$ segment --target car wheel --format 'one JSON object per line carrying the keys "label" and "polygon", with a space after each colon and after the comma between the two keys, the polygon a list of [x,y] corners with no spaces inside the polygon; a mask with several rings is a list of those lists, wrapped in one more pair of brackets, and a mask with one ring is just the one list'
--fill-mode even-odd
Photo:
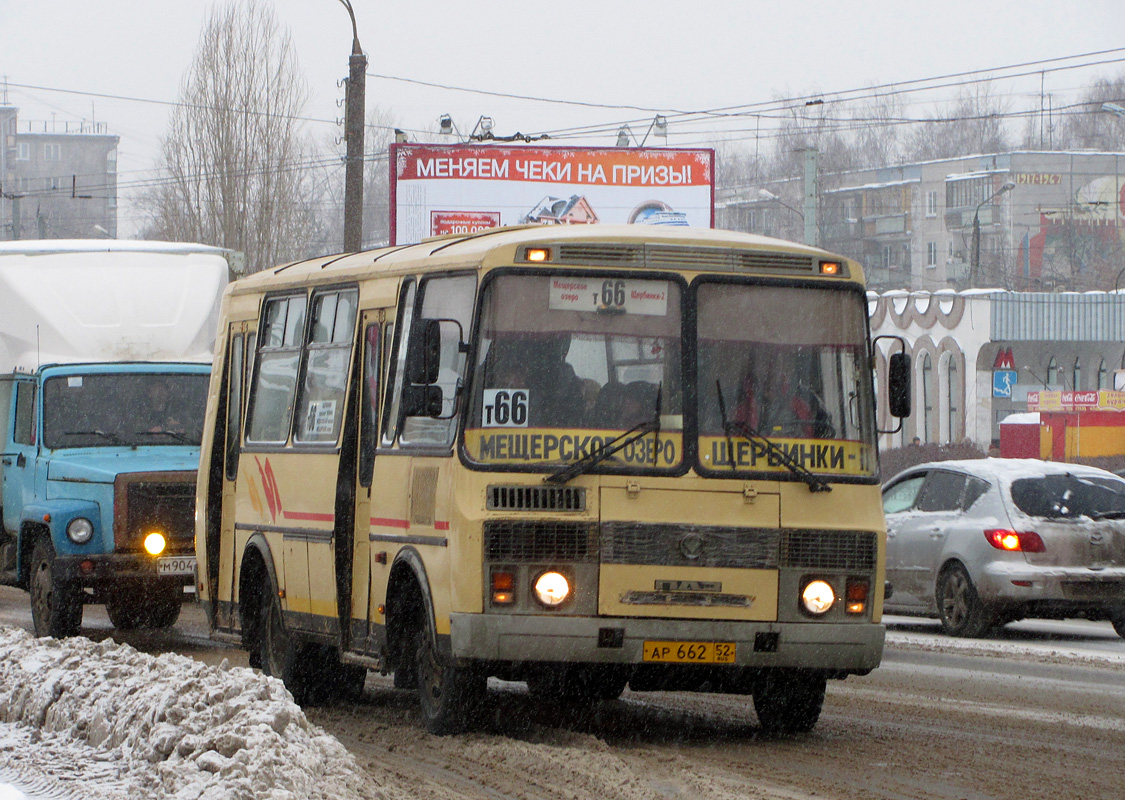
{"label": "car wheel", "polygon": [[995,616],[981,601],[966,570],[960,564],[952,564],[942,571],[938,579],[937,592],[937,601],[940,620],[945,631],[949,636],[964,637],[978,637],[983,635],[995,626],[996,622]]}
{"label": "car wheel", "polygon": [[29,589],[34,630],[38,637],[50,636],[59,639],[77,635],[80,629],[82,616],[82,596],[79,587],[63,583],[56,578],[54,566],[55,554],[50,542],[40,538],[33,548],[30,569]]}
{"label": "car wheel", "polygon": [[755,685],[752,692],[754,705],[761,727],[768,733],[775,734],[804,733],[811,730],[819,719],[826,691],[826,679],[823,674],[781,670],[774,669],[767,672]]}
{"label": "car wheel", "polygon": [[1115,631],[1120,637],[1125,638],[1125,610],[1120,610],[1111,616],[1111,623]]}
{"label": "car wheel", "polygon": [[439,653],[431,627],[421,614],[415,617],[415,625],[419,627],[415,640],[418,644],[416,667],[421,712],[424,725],[429,732],[436,735],[445,735],[459,733],[469,728],[484,700],[486,689],[486,676],[466,667],[453,664]]}

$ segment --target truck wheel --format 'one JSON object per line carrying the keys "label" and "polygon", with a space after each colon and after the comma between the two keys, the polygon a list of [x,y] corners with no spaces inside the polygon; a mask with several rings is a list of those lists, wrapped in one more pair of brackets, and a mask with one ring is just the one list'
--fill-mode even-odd
{"label": "truck wheel", "polygon": [[1125,608],[1115,613],[1111,618],[1111,623],[1115,631],[1120,637],[1125,638]]}
{"label": "truck wheel", "polygon": [[431,734],[444,735],[459,733],[468,729],[483,703],[487,688],[486,676],[468,668],[449,663],[439,652],[430,627],[422,614],[415,618],[418,647],[416,663],[421,712],[425,727]]}
{"label": "truck wheel", "polygon": [[826,679],[823,675],[781,670],[769,670],[753,689],[753,702],[761,727],[769,733],[802,733],[810,731],[819,719],[825,695]]}
{"label": "truck wheel", "polygon": [[182,590],[179,586],[154,588],[151,594],[143,589],[108,598],[105,605],[110,620],[114,627],[123,631],[138,629],[160,629],[172,626],[178,619],[182,603]]}
{"label": "truck wheel", "polygon": [[34,629],[37,636],[44,637],[64,638],[77,635],[80,629],[82,616],[82,598],[80,589],[76,586],[64,584],[56,579],[54,568],[55,553],[51,544],[43,538],[34,545],[31,558],[29,588]]}
{"label": "truck wheel", "polygon": [[306,679],[306,671],[300,657],[301,648],[285,628],[280,601],[276,592],[263,593],[259,621],[259,641],[262,670],[265,674],[278,678],[283,682],[298,704],[305,704],[308,699],[308,683]]}

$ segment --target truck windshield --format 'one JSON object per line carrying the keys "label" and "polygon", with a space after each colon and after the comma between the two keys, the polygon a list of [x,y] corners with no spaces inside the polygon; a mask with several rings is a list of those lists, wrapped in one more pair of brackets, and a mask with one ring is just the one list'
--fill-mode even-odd
{"label": "truck windshield", "polygon": [[[786,472],[779,449],[811,473],[870,478],[875,470],[871,375],[866,366],[867,353],[864,299],[857,293],[835,289],[706,281],[697,286],[698,442],[698,468],[708,473]],[[753,431],[753,436],[739,436],[738,430]],[[759,438],[764,437],[777,447],[771,448]]]}
{"label": "truck windshield", "polygon": [[44,446],[53,449],[63,448],[150,445],[200,445],[209,375],[196,373],[117,373],[113,374],[86,374],[52,377],[44,382],[43,402]]}
{"label": "truck windshield", "polygon": [[483,290],[478,352],[465,427],[465,455],[474,462],[514,467],[570,464],[610,445],[622,433],[659,416],[659,429],[637,439],[597,465],[599,471],[618,469],[674,470],[682,461],[683,409],[681,287],[675,281],[566,274],[542,275],[505,274],[490,281]]}

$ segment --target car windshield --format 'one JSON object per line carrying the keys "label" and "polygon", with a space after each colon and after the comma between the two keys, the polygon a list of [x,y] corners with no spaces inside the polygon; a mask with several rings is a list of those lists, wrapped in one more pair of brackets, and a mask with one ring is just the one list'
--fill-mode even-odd
{"label": "car windshield", "polygon": [[[871,380],[865,365],[867,356],[865,308],[858,294],[832,289],[723,282],[703,282],[697,289],[698,345],[698,453],[702,470],[781,472],[785,469],[775,450],[782,450],[812,473],[872,476],[875,470]],[[772,452],[761,441],[749,441],[756,435],[767,438],[778,447]],[[751,432],[739,439],[730,436],[730,430]]]}
{"label": "car windshield", "polygon": [[682,417],[681,290],[673,281],[558,275],[504,275],[492,279],[483,291],[478,351],[465,430],[465,447],[468,458],[479,463],[559,465],[571,463],[606,447],[624,432],[659,417],[660,429],[626,446],[599,465],[599,470],[619,467],[673,469],[682,461]]}
{"label": "car windshield", "polygon": [[209,375],[198,373],[117,373],[113,374],[82,374],[48,378],[44,385],[43,398],[44,443],[47,448],[98,447],[150,445],[200,445]]}
{"label": "car windshield", "polygon": [[1076,475],[1068,473],[1016,479],[1012,483],[1010,492],[1014,504],[1026,515],[1039,517],[1063,519],[1067,518],[1116,516],[1125,514],[1125,481],[1109,477]]}

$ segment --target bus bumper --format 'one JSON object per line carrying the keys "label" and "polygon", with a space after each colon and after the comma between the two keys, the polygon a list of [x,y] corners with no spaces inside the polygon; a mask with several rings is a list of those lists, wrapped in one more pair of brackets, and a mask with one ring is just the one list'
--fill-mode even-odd
{"label": "bus bumper", "polygon": [[735,666],[821,669],[850,673],[864,673],[880,665],[884,644],[884,625],[873,623],[777,623],[698,620],[598,618],[453,613],[451,619],[450,644],[453,658],[520,663],[544,662],[559,663],[644,664],[644,642],[727,642],[735,644]]}

